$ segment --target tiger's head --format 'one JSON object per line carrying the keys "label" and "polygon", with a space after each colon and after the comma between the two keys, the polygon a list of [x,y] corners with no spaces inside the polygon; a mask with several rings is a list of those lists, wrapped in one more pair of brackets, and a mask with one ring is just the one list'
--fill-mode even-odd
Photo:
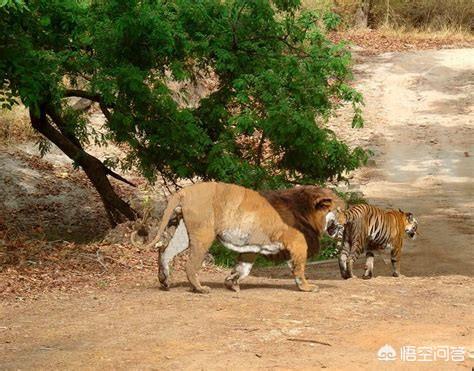
{"label": "tiger's head", "polygon": [[403,212],[403,211],[399,209],[400,212],[403,213],[404,217],[404,227],[406,235],[411,239],[415,240],[419,232],[417,231],[418,227],[418,223],[416,219],[411,212]]}
{"label": "tiger's head", "polygon": [[326,231],[328,235],[332,238],[342,238],[343,233],[346,222],[346,217],[343,211],[339,206],[337,209],[328,213],[326,216]]}

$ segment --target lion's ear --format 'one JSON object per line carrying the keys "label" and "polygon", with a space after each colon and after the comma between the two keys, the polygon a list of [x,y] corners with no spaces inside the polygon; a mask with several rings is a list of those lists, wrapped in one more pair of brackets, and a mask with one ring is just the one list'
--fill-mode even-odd
{"label": "lion's ear", "polygon": [[328,208],[332,206],[333,200],[332,198],[331,198],[326,197],[318,199],[315,203],[315,208],[318,209]]}

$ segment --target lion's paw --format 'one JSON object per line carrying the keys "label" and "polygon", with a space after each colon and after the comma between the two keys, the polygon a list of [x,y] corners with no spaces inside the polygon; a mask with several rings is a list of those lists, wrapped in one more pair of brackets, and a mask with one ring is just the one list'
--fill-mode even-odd
{"label": "lion's paw", "polygon": [[299,286],[299,290],[305,292],[317,292],[319,289],[316,285],[308,284],[304,285]]}
{"label": "lion's paw", "polygon": [[211,289],[210,287],[206,286],[202,286],[199,288],[193,288],[193,292],[201,294],[206,294],[210,293]]}

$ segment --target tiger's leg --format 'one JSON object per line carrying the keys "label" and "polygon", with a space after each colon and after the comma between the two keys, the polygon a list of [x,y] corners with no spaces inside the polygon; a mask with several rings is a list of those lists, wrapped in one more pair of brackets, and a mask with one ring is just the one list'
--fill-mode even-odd
{"label": "tiger's leg", "polygon": [[347,266],[346,275],[346,279],[354,278],[355,277],[353,273],[353,264],[355,260],[353,257],[351,257],[348,259]]}
{"label": "tiger's leg", "polygon": [[189,236],[190,242],[190,255],[186,267],[186,272],[188,279],[192,286],[193,290],[198,293],[210,293],[210,288],[206,286],[202,286],[198,278],[197,272],[201,267],[205,256],[215,238],[215,235],[212,229],[199,229],[201,230],[195,231]]}
{"label": "tiger's leg", "polygon": [[307,292],[317,290],[317,286],[308,283],[305,277],[305,268],[307,257],[307,247],[306,242],[302,234],[298,234],[287,244],[286,248],[290,254],[291,259],[292,271],[294,278],[299,290]]}
{"label": "tiger's leg", "polygon": [[354,241],[351,247],[351,250],[348,259],[347,264],[346,279],[355,277],[353,273],[353,265],[355,261],[356,261],[363,249],[363,244],[359,241]]}
{"label": "tiger's leg", "polygon": [[364,274],[362,278],[365,279],[369,279],[373,277],[374,261],[374,253],[370,251],[366,253],[366,259],[365,270]]}
{"label": "tiger's leg", "polygon": [[393,247],[391,251],[391,261],[393,273],[392,274],[393,277],[398,277],[401,275],[400,272],[400,265],[401,249],[399,248]]}
{"label": "tiger's leg", "polygon": [[350,245],[348,242],[344,242],[344,244],[338,260],[339,262],[339,266],[341,275],[343,279],[345,279],[349,278],[347,275],[347,262],[350,250]]}
{"label": "tiger's leg", "polygon": [[249,275],[255,261],[257,257],[257,254],[251,253],[243,253],[238,256],[238,263],[234,267],[231,273],[225,280],[225,286],[230,290],[236,291],[236,292],[240,291],[239,281],[243,279]]}

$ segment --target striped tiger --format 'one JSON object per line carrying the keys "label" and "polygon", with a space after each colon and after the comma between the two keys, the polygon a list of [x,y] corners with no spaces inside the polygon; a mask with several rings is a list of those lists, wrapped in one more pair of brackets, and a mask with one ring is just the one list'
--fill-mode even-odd
{"label": "striped tiger", "polygon": [[400,260],[403,243],[403,238],[405,234],[412,239],[416,239],[418,224],[412,213],[399,210],[385,210],[370,205],[360,204],[343,211],[338,208],[336,212],[328,216],[327,233],[332,237],[342,241],[339,259],[339,265],[342,277],[346,279],[353,277],[353,264],[362,252],[366,250],[366,263],[363,278],[368,279],[372,278],[374,265],[374,251],[390,247],[392,268],[394,277],[400,276]]}

